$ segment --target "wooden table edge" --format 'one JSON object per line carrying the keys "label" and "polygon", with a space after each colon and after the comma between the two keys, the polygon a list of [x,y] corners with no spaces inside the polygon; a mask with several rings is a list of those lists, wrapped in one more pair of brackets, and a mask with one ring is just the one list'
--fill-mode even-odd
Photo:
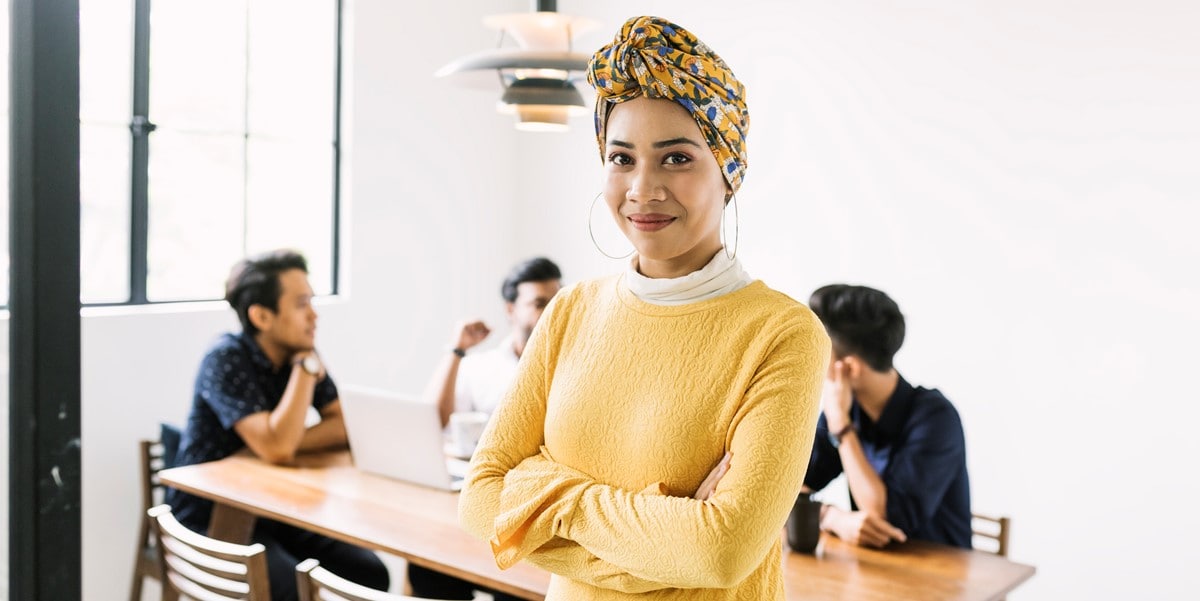
{"label": "wooden table edge", "polygon": [[[210,501],[214,504],[213,513],[215,529],[210,525],[210,536],[229,542],[248,544],[253,528],[253,520],[262,517],[375,551],[397,556],[409,562],[495,590],[533,601],[543,601],[546,594],[520,588],[507,583],[489,580],[467,571],[395,549],[383,549],[379,546],[359,538],[291,518],[285,515],[242,502],[226,499],[215,499],[208,492],[170,477],[172,469],[160,471],[158,475],[163,484]],[[248,522],[232,512],[241,513],[251,518]],[[243,523],[249,523],[249,528],[243,527]],[[243,540],[229,540],[239,537]],[[237,536],[244,532],[245,537]]]}

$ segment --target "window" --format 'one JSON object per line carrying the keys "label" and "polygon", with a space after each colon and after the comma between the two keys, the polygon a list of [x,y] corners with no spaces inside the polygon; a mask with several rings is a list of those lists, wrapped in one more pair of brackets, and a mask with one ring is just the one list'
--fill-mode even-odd
{"label": "window", "polygon": [[337,277],[338,97],[341,2],[334,0],[81,0],[81,294],[84,304],[137,303],[220,298],[228,269],[244,255],[284,246],[302,251],[309,260],[310,280],[317,294],[335,293]]}

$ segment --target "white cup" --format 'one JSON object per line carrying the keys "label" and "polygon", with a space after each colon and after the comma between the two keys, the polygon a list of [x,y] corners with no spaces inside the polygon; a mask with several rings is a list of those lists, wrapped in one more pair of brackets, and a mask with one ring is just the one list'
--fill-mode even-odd
{"label": "white cup", "polygon": [[469,458],[478,444],[489,418],[489,414],[482,412],[455,412],[450,415],[448,426],[448,431],[450,442],[450,446],[454,454],[462,458]]}

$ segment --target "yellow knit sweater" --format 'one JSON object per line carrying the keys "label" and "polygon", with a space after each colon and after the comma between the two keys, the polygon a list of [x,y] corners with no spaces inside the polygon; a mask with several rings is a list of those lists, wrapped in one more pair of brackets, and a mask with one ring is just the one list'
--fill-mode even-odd
{"label": "yellow knit sweater", "polygon": [[[681,306],[658,306],[639,301],[618,276],[574,285],[558,294],[539,322],[521,360],[517,380],[494,415],[475,454],[460,501],[460,520],[469,531],[491,543],[501,569],[524,560],[553,572],[547,601],[644,599],[755,600],[783,599],[780,530],[801,486],[813,441],[822,380],[831,347],[820,321],[804,306],[758,281],[721,297]],[[690,498],[727,451],[732,454],[729,469],[708,501]]]}

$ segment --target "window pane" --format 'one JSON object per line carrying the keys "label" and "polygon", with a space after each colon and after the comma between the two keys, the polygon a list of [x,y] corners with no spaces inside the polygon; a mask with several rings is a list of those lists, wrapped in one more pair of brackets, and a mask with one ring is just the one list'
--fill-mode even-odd
{"label": "window pane", "polygon": [[251,134],[316,142],[330,142],[333,138],[335,86],[336,15],[337,3],[331,0],[255,0],[250,3],[248,68],[249,80],[247,122]]}
{"label": "window pane", "polygon": [[131,116],[132,72],[133,0],[80,0],[80,118],[83,123],[128,124]]}
{"label": "window pane", "polygon": [[331,144],[287,143],[251,138],[248,143],[246,246],[249,253],[285,247],[301,251],[309,261],[310,281],[316,294],[329,294],[333,292],[332,271],[333,194],[332,172],[333,158]]}
{"label": "window pane", "polygon": [[82,124],[80,130],[80,182],[81,204],[80,208],[81,250],[81,300],[85,303],[125,302],[129,299],[130,231],[130,134],[126,125],[94,125]]}
{"label": "window pane", "polygon": [[174,130],[240,132],[244,130],[246,8],[245,0],[207,0],[203,2],[182,0],[155,0],[151,6],[150,81],[150,119],[160,126]]}
{"label": "window pane", "polygon": [[240,135],[216,134],[181,134],[161,131],[151,136],[149,175],[149,224],[147,297],[153,301],[212,299],[222,297],[224,280],[233,264],[243,256],[244,217],[243,210],[243,139]]}

